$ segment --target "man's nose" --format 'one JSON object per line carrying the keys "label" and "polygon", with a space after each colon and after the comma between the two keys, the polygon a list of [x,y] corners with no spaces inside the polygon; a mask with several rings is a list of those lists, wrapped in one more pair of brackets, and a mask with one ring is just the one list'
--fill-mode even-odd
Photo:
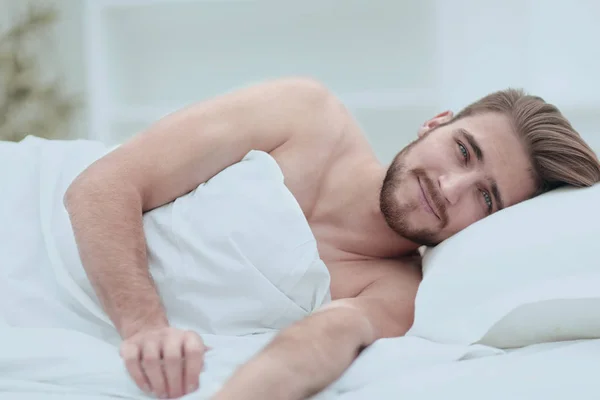
{"label": "man's nose", "polygon": [[476,181],[477,179],[475,172],[468,171],[470,172],[452,173],[444,174],[439,177],[439,181],[441,193],[451,205],[458,203],[461,198]]}

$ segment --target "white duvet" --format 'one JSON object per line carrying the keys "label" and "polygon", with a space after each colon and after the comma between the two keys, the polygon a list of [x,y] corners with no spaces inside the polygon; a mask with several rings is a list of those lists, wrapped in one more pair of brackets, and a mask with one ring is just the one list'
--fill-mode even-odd
{"label": "white duvet", "polygon": [[[318,256],[315,239],[296,201],[286,187],[276,162],[266,153],[251,151],[241,162],[229,168],[185,196],[144,216],[151,270],[173,324],[198,331],[213,350],[207,353],[199,391],[185,398],[208,399],[236,368],[261,349],[278,331],[330,301],[328,271]],[[10,192],[0,202],[0,254],[0,399],[140,399],[147,398],[130,380],[118,354],[119,335],[101,309],[81,266],[61,196],[72,179],[88,164],[108,151],[103,145],[88,141],[52,142],[31,138],[20,144],[0,143],[0,185]],[[439,398],[482,399],[530,399],[597,398],[600,388],[594,376],[600,365],[600,341],[592,340],[531,346],[509,352],[480,345],[444,344],[413,336],[381,340],[366,350],[343,376],[314,399],[435,399]]]}
{"label": "white duvet", "polygon": [[[600,388],[597,373],[600,363],[600,339],[532,346],[504,354],[498,350],[477,346],[441,345],[411,336],[392,339],[380,340],[364,352],[343,377],[313,399],[318,400],[401,399],[421,400],[438,399],[485,400],[526,399],[597,399]],[[0,399],[61,399],[70,400],[147,399],[129,379],[120,359],[116,347],[100,340],[74,331],[51,329],[4,328],[1,333],[3,339],[0,345]],[[231,373],[235,367],[249,358],[274,336],[269,333],[243,337],[205,335],[205,341],[215,348],[207,353],[205,370],[200,377],[201,387],[197,392],[183,397],[187,399],[208,399]]]}

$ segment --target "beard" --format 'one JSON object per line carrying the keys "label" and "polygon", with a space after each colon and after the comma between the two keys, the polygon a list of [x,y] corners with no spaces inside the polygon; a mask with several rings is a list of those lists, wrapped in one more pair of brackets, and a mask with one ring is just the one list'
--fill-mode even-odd
{"label": "beard", "polygon": [[[412,142],[396,155],[385,176],[380,193],[380,209],[388,226],[401,236],[419,245],[434,246],[440,243],[439,234],[440,229],[447,225],[448,220],[445,207],[439,198],[438,192],[434,189],[434,185],[423,169],[418,169],[408,170],[405,163],[406,156],[422,138]],[[412,203],[400,203],[397,198],[398,191],[402,190],[410,178],[420,180],[433,196],[433,201],[437,204],[437,208],[441,214],[441,222],[438,229],[423,227],[416,227],[409,223],[408,217],[414,212],[418,211],[421,206],[420,202],[416,201]]]}

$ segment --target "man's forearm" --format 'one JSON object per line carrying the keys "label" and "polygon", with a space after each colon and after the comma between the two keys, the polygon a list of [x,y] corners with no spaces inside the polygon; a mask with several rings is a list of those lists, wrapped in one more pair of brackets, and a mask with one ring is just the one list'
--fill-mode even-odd
{"label": "man's forearm", "polygon": [[115,325],[122,337],[127,338],[142,328],[151,327],[160,327],[168,325],[164,310],[148,269],[146,246],[142,220],[141,199],[133,191],[123,187],[108,189],[90,182],[83,182],[71,187],[65,197],[65,204],[71,220],[81,260],[89,279],[105,310]]}
{"label": "man's forearm", "polygon": [[300,400],[319,392],[340,377],[354,360],[362,348],[372,343],[374,334],[369,322],[356,311],[343,307],[321,311],[297,323],[281,333],[259,354],[240,368],[224,386],[214,400],[259,399],[271,398],[285,400]]}

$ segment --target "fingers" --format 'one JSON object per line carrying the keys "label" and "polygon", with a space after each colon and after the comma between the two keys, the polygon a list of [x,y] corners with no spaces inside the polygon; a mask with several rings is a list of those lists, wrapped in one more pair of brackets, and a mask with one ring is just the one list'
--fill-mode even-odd
{"label": "fingers", "polygon": [[184,363],[185,361],[184,372],[184,389],[188,393],[192,392],[198,389],[199,385],[199,376],[204,363],[204,357],[205,347],[200,337],[195,332],[186,332],[184,335],[183,343]]}
{"label": "fingers", "polygon": [[138,344],[125,342],[121,347],[120,354],[124,361],[127,369],[130,375],[138,387],[142,389],[145,393],[150,394],[151,392],[151,388],[147,378],[140,364],[140,359],[141,353]]}
{"label": "fingers", "polygon": [[148,393],[160,398],[177,398],[195,391],[199,386],[199,376],[202,370],[204,362],[204,353],[206,349],[200,336],[192,331],[184,331],[172,328],[168,328],[149,332],[141,333],[129,339],[122,344],[120,353],[125,362],[128,371],[138,387]]}
{"label": "fingers", "polygon": [[151,391],[159,398],[166,398],[167,396],[166,380],[163,371],[161,359],[161,354],[160,341],[156,340],[145,341],[142,347],[141,360],[141,364],[149,382]]}
{"label": "fingers", "polygon": [[169,398],[174,398],[181,397],[185,392],[183,378],[184,372],[183,351],[182,344],[183,334],[168,336],[163,345],[163,365],[166,378],[167,393]]}

